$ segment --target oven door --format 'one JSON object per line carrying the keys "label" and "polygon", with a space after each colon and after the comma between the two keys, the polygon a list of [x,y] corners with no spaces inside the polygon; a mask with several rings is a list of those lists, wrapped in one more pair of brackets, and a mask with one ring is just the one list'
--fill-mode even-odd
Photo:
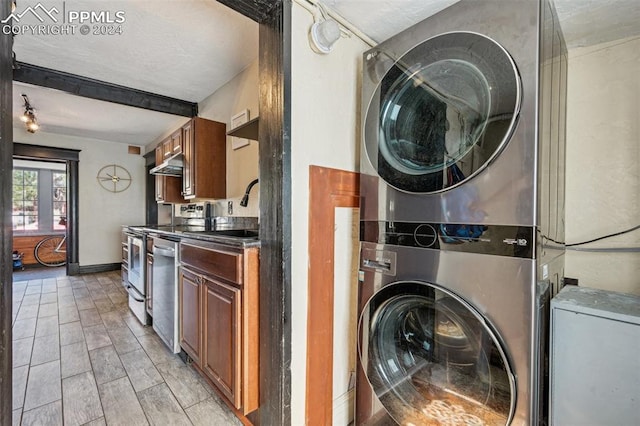
{"label": "oven door", "polygon": [[367,302],[360,317],[358,353],[361,365],[371,388],[389,416],[399,424],[472,424],[507,425],[511,421],[515,406],[515,381],[500,341],[480,314],[466,302],[446,289],[429,283],[412,281],[401,281],[384,287]]}
{"label": "oven door", "polygon": [[129,264],[128,277],[129,284],[144,298],[146,294],[144,282],[146,265],[145,258],[145,245],[143,236],[132,235],[128,235],[128,257],[129,255],[128,264]]}

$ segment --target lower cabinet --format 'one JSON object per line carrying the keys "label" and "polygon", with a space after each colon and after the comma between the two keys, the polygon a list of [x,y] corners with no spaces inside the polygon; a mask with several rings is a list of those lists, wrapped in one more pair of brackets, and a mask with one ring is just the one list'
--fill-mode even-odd
{"label": "lower cabinet", "polygon": [[241,290],[213,280],[205,279],[204,284],[203,312],[204,334],[205,339],[202,363],[202,369],[207,376],[217,384],[221,392],[237,407],[241,407],[240,390],[241,370],[240,366],[241,352]]}
{"label": "lower cabinet", "polygon": [[194,361],[198,365],[200,365],[201,355],[201,326],[200,303],[200,286],[203,278],[183,267],[180,274],[179,293],[180,318],[179,331],[180,344],[182,348]]}
{"label": "lower cabinet", "polygon": [[179,298],[180,320],[180,342],[183,349],[193,360],[200,371],[236,409],[246,415],[258,408],[258,366],[259,362],[258,349],[258,317],[258,258],[259,248],[237,249],[214,244],[204,247],[199,246],[200,242],[192,244],[183,239],[180,244],[180,275]]}

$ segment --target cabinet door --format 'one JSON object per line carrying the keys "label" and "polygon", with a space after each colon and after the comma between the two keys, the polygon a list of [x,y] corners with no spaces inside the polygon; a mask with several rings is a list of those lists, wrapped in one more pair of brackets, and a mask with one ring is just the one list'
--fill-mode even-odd
{"label": "cabinet door", "polygon": [[193,129],[193,120],[190,121],[182,127],[182,141],[183,159],[184,163],[182,180],[183,190],[183,196],[186,198],[195,197],[195,170],[194,155],[195,145]]}
{"label": "cabinet door", "polygon": [[172,153],[172,141],[171,137],[166,138],[162,143],[163,157],[165,159],[171,157]]}
{"label": "cabinet door", "polygon": [[183,203],[184,201],[181,194],[182,184],[181,178],[172,176],[161,176],[163,179],[163,201],[166,203]]}
{"label": "cabinet door", "polygon": [[163,147],[162,143],[159,143],[155,150],[155,164],[156,166],[163,162]]}
{"label": "cabinet door", "polygon": [[205,279],[204,284],[203,314],[204,324],[204,347],[202,365],[203,370],[213,381],[222,392],[237,408],[241,408],[241,339],[241,290],[210,279]]}
{"label": "cabinet door", "polygon": [[183,128],[179,129],[171,135],[172,156],[173,155],[182,152],[183,142],[183,131],[182,129]]}
{"label": "cabinet door", "polygon": [[198,366],[201,360],[200,356],[201,352],[201,326],[200,303],[200,289],[202,278],[186,269],[181,267],[180,275],[179,296],[180,322],[180,346],[191,356]]}

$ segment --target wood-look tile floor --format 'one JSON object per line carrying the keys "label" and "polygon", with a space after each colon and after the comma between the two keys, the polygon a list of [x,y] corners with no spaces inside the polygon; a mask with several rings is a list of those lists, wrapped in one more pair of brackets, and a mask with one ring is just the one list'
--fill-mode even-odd
{"label": "wood-look tile floor", "polygon": [[128,309],[127,293],[121,285],[120,271],[68,277],[14,279],[13,288],[13,425],[56,425],[242,425],[240,422],[192,367],[185,365],[179,357],[171,353],[151,328],[142,326]]}

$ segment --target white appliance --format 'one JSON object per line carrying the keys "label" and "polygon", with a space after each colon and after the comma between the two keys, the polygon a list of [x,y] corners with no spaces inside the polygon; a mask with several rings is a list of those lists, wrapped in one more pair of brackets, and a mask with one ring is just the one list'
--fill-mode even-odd
{"label": "white appliance", "polygon": [[582,425],[626,425],[639,424],[640,415],[640,296],[574,286],[567,286],[551,301],[551,319],[550,424],[559,426]]}

